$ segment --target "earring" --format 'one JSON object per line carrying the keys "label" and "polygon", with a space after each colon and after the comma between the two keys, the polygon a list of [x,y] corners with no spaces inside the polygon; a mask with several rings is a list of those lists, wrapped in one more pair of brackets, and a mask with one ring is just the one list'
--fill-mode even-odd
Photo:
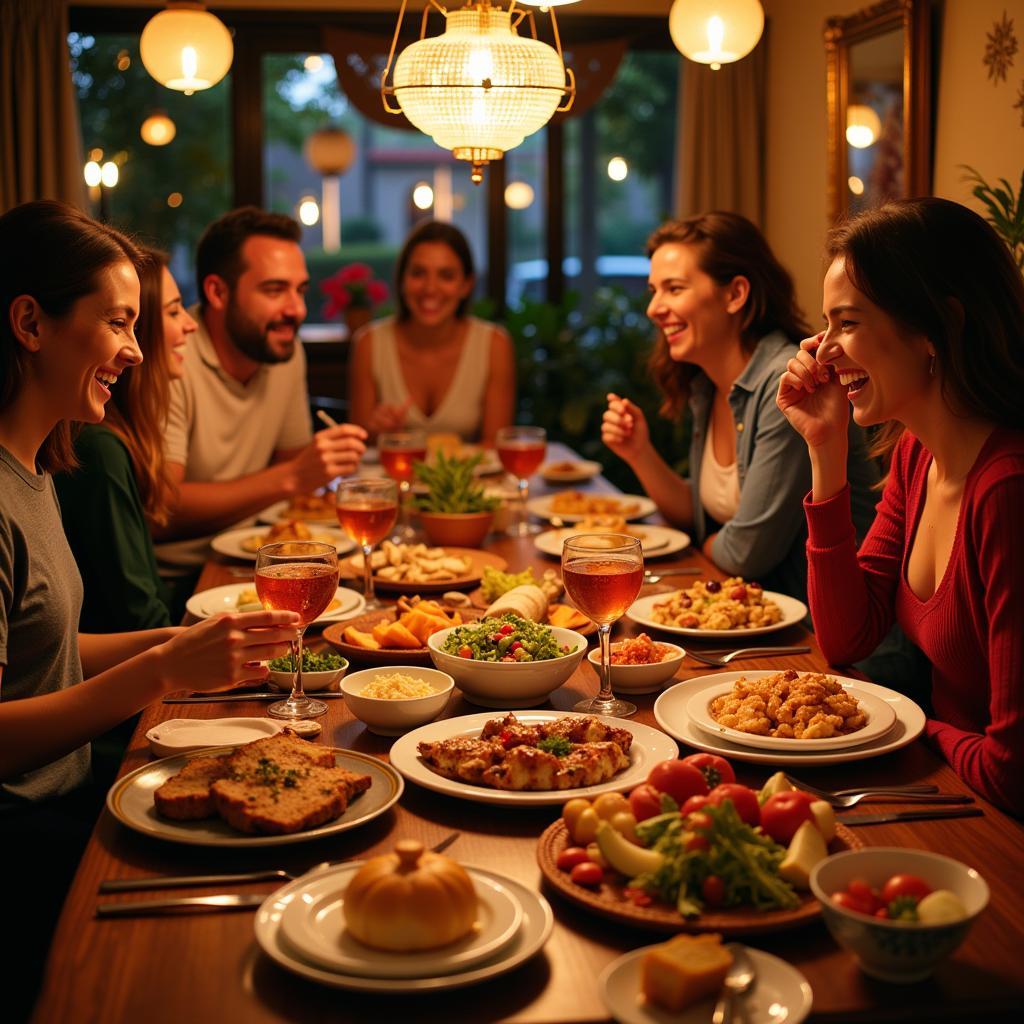
{"label": "earring", "polygon": [[936,359],[936,355],[933,351],[929,357],[928,373],[930,377],[935,377]]}

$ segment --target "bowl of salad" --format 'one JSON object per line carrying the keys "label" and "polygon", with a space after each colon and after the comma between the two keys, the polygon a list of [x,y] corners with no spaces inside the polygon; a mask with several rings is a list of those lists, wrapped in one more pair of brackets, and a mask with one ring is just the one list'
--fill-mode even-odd
{"label": "bowl of salad", "polygon": [[470,702],[486,707],[504,709],[528,708],[542,703],[573,674],[587,650],[587,639],[573,630],[541,624],[510,614],[440,630],[429,637],[428,647],[435,666],[453,677],[456,684]]}
{"label": "bowl of salad", "polygon": [[[316,652],[304,647],[302,662],[302,679],[304,691],[313,692],[325,690],[343,677],[349,666],[347,659],[332,652]],[[291,653],[268,662],[271,682],[279,689],[290,691],[293,683],[293,667]]]}

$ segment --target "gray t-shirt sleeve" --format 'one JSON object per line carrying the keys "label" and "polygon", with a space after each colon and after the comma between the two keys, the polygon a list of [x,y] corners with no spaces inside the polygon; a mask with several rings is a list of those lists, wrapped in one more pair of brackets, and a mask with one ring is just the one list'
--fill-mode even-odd
{"label": "gray t-shirt sleeve", "polygon": [[166,462],[187,466],[189,445],[191,396],[188,392],[185,378],[170,381],[170,401],[164,436],[164,453]]}
{"label": "gray t-shirt sleeve", "polygon": [[[6,665],[8,660],[8,640],[10,612],[13,606],[13,593],[14,589],[13,572],[14,561],[13,552],[13,540],[7,519],[0,513],[0,665]],[[2,682],[0,682],[0,693],[2,693]]]}

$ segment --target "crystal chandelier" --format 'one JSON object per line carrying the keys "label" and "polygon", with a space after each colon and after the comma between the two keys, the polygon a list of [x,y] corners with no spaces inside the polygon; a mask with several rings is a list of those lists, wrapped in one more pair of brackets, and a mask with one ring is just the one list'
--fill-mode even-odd
{"label": "crystal chandelier", "polygon": [[[555,48],[537,40],[533,12],[517,9],[513,0],[506,11],[486,0],[470,0],[462,10],[450,12],[433,0],[424,8],[420,39],[405,48],[395,61],[395,52],[407,2],[403,0],[388,60],[380,85],[385,110],[394,114],[404,113],[410,122],[459,159],[471,162],[473,182],[482,182],[483,166],[516,146],[547,123],[556,110],[569,110],[576,95],[573,71],[565,68],[554,10],[550,11]],[[445,31],[441,36],[426,38],[427,17],[432,6],[445,17]],[[520,36],[516,29],[528,18],[531,37]],[[393,84],[387,84],[393,68]],[[393,96],[399,106],[388,103]]]}

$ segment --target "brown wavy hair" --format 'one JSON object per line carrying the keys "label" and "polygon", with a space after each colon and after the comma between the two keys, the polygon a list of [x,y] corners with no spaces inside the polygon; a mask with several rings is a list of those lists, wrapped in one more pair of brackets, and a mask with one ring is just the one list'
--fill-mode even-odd
{"label": "brown wavy hair", "polygon": [[143,362],[127,370],[108,403],[105,423],[122,440],[129,452],[138,489],[147,517],[161,526],[167,523],[172,488],[165,471],[163,439],[170,398],[170,378],[163,326],[162,278],[169,261],[168,255],[160,250],[143,249],[149,261],[139,273],[141,292],[139,316],[135,328],[135,335],[143,356]]}
{"label": "brown wavy hair", "polygon": [[[796,343],[812,333],[796,301],[793,279],[776,258],[760,230],[743,215],[727,211],[715,211],[665,223],[650,236],[646,250],[649,257],[665,244],[676,243],[696,247],[699,268],[721,286],[728,285],[737,275],[746,278],[751,286],[741,320],[741,345],[746,352],[753,352],[762,336],[779,330]],[[655,347],[649,359],[649,369],[664,398],[659,412],[668,419],[677,419],[685,409],[693,377],[699,372],[695,365],[673,361],[663,332],[659,331]]]}
{"label": "brown wavy hair", "polygon": [[[957,415],[972,416],[1013,430],[1024,430],[1024,362],[1020,357],[1024,334],[1024,281],[1005,243],[981,216],[956,202],[932,197],[894,201],[834,227],[827,236],[826,253],[829,262],[844,257],[846,273],[855,287],[892,318],[904,332],[926,336],[935,349],[935,364],[946,403]],[[873,443],[873,454],[889,457],[905,427],[894,420],[880,429]]]}
{"label": "brown wavy hair", "polygon": [[[0,216],[0,404],[0,414],[16,400],[32,357],[16,339],[9,318],[11,305],[18,296],[31,295],[50,318],[59,319],[67,315],[78,300],[96,290],[98,276],[108,267],[128,260],[139,273],[146,264],[146,256],[127,235],[93,219],[68,204],[51,200],[40,200],[21,204]],[[70,421],[62,420],[48,434],[37,455],[37,465],[43,472],[55,473],[77,467],[73,446],[75,427]]]}

